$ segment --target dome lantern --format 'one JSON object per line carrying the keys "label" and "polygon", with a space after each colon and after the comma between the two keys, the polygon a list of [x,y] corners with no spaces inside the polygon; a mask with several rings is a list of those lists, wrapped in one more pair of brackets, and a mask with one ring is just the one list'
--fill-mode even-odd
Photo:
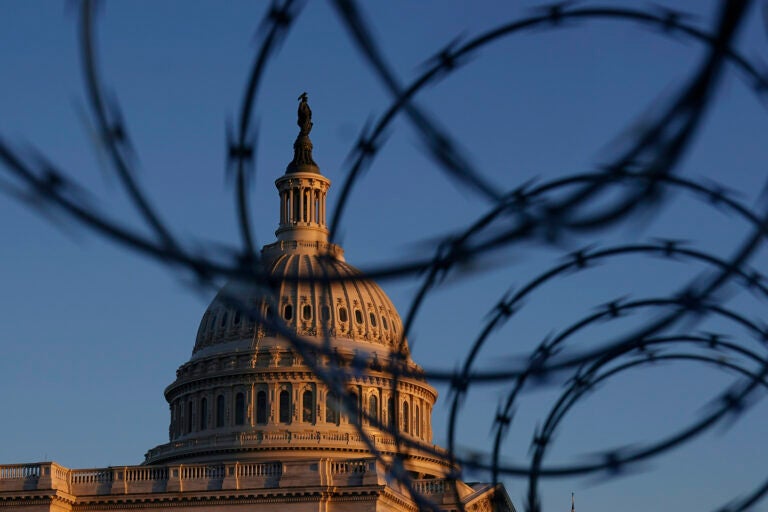
{"label": "dome lantern", "polygon": [[294,157],[287,167],[284,175],[277,179],[275,183],[280,196],[280,216],[279,227],[275,233],[279,241],[294,240],[327,242],[328,238],[328,230],[326,224],[326,196],[331,182],[321,174],[318,166],[313,159],[312,152],[313,146],[309,136],[312,126],[312,113],[307,101],[308,97],[305,91],[299,98],[298,117],[297,121],[300,131],[294,143]]}

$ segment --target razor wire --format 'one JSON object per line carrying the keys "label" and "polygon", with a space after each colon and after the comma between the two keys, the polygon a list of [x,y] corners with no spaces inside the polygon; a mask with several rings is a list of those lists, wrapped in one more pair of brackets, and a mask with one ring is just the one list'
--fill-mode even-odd
{"label": "razor wire", "polygon": [[[530,15],[506,21],[464,42],[458,38],[436,52],[418,77],[403,85],[385,57],[359,3],[349,0],[331,0],[340,23],[392,100],[380,118],[366,126],[351,149],[342,189],[330,223],[331,241],[337,236],[356,186],[386,143],[385,135],[395,119],[402,117],[418,132],[423,146],[447,181],[486,202],[486,212],[466,222],[465,228],[428,242],[432,254],[366,269],[364,279],[407,279],[419,284],[406,311],[398,345],[382,369],[389,374],[396,405],[399,378],[421,378],[444,383],[451,388],[447,453],[418,441],[400,430],[397,420],[390,426],[360,410],[365,422],[392,435],[399,452],[415,448],[450,459],[457,469],[449,478],[459,480],[462,467],[490,475],[493,485],[505,478],[524,478],[528,483],[526,510],[541,511],[538,483],[543,479],[585,474],[614,475],[698,437],[729,417],[737,419],[758,400],[757,391],[767,386],[768,358],[764,349],[768,339],[768,326],[726,306],[722,291],[730,285],[749,293],[763,304],[768,296],[768,279],[753,262],[768,235],[768,206],[751,208],[737,200],[726,186],[692,180],[679,175],[680,160],[698,136],[706,114],[715,104],[714,93],[731,65],[761,101],[768,91],[768,74],[734,47],[736,34],[756,5],[748,0],[721,1],[714,26],[706,30],[688,22],[684,12],[656,7],[642,9],[568,3],[548,5]],[[416,102],[428,87],[468,70],[470,57],[508,37],[582,25],[596,20],[652,27],[660,37],[688,39],[707,49],[692,73],[678,85],[672,101],[609,164],[542,183],[523,183],[507,191],[471,163],[450,134]],[[14,198],[35,197],[31,207],[57,209],[71,220],[120,245],[175,269],[193,272],[201,286],[214,290],[221,279],[237,280],[257,289],[274,304],[274,284],[257,250],[249,210],[258,134],[253,117],[261,84],[296,19],[303,14],[303,0],[273,0],[258,28],[260,40],[247,80],[236,125],[227,125],[226,174],[234,182],[235,216],[242,244],[228,249],[233,261],[223,263],[184,245],[142,189],[133,166],[135,149],[117,99],[106,94],[97,60],[95,33],[96,1],[82,0],[80,7],[80,48],[88,107],[113,171],[150,234],[139,232],[105,213],[81,192],[89,189],[39,152],[26,153],[0,137],[0,166],[9,180],[3,189]],[[562,251],[563,261],[492,303],[491,314],[474,340],[465,340],[466,354],[459,370],[427,367],[423,370],[407,364],[407,338],[426,303],[449,277],[464,277],[466,264],[532,241],[560,251],[559,241],[571,235],[586,238],[618,231],[624,223],[667,201],[671,191],[681,191],[699,202],[701,208],[721,211],[749,232],[727,257],[677,240],[662,240]],[[626,371],[691,361],[733,373],[738,379],[715,398],[710,409],[678,431],[630,450],[606,449],[566,465],[548,466],[544,460],[565,417],[597,386]],[[666,296],[611,300],[540,342],[534,350],[503,371],[480,367],[479,355],[488,349],[488,340],[526,307],[526,300],[542,288],[624,257],[652,258],[689,265],[703,265],[707,270]],[[302,339],[277,315],[269,316],[234,297],[223,297],[227,304],[288,340],[319,379],[341,399],[347,412],[358,407],[345,385],[370,362],[346,360],[333,350],[330,333],[325,333],[321,345]],[[550,378],[564,390],[533,437],[528,463],[511,463],[505,459],[503,448],[519,400],[530,381]],[[469,390],[493,383],[509,389],[494,418],[490,446],[480,454],[464,455],[458,447],[458,422]],[[616,321],[649,309],[656,315],[628,333],[609,336],[589,349],[572,350],[571,337],[595,325]],[[400,460],[387,460],[359,424],[357,429],[372,453],[387,466],[392,478],[403,485],[421,509],[440,510],[440,505],[417,492]],[[745,331],[731,341],[731,333],[695,332],[694,325],[714,316]],[[768,481],[719,510],[746,510],[768,494]],[[323,287],[343,278],[327,275],[315,278]],[[600,199],[605,193],[616,199],[606,206]]]}

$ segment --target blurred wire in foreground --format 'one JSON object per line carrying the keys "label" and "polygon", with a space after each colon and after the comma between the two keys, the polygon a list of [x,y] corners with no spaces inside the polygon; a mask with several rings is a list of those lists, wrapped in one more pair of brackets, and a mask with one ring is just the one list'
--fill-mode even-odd
{"label": "blurred wire in foreground", "polygon": [[[685,13],[657,8],[640,9],[569,3],[552,4],[521,18],[508,20],[472,38],[457,39],[438,51],[412,83],[401,83],[380,48],[359,3],[349,0],[332,0],[339,22],[391,97],[391,106],[358,136],[330,225],[334,238],[356,185],[378,154],[392,121],[402,114],[418,132],[425,150],[450,181],[488,204],[484,213],[442,239],[428,241],[428,255],[367,270],[366,279],[407,278],[419,284],[405,315],[400,341],[384,369],[391,374],[395,395],[399,378],[414,375],[402,357],[407,337],[423,305],[448,276],[471,278],[471,263],[520,244],[538,242],[563,251],[561,262],[503,296],[488,299],[494,305],[484,326],[473,340],[466,340],[466,355],[459,369],[426,368],[425,377],[451,386],[447,457],[465,469],[487,472],[495,483],[505,476],[528,479],[527,510],[541,511],[538,487],[541,479],[592,474],[610,478],[696,438],[723,422],[741,418],[768,385],[768,358],[763,348],[768,340],[768,326],[727,307],[725,290],[744,290],[763,304],[768,297],[768,278],[752,265],[768,234],[768,207],[746,207],[724,186],[692,180],[678,174],[679,163],[698,135],[729,65],[739,70],[759,99],[766,99],[768,78],[758,65],[736,51],[732,42],[755,6],[746,0],[719,2],[715,25],[708,31],[689,23]],[[454,140],[415,100],[429,87],[458,73],[468,58],[508,37],[581,24],[595,20],[640,24],[654,29],[662,37],[684,38],[707,48],[700,61],[677,87],[667,107],[653,115],[612,160],[598,169],[541,183],[523,183],[505,190],[472,164]],[[259,25],[260,42],[247,81],[236,126],[228,128],[227,172],[233,179],[241,246],[230,249],[227,263],[184,245],[141,188],[134,167],[136,152],[116,98],[105,91],[96,56],[94,1],[82,0],[80,12],[80,45],[89,111],[113,170],[146,228],[141,233],[107,214],[84,197],[86,187],[39,153],[21,150],[0,137],[0,160],[5,175],[2,190],[42,212],[54,208],[69,219],[126,248],[195,275],[201,286],[213,287],[223,279],[236,280],[271,294],[273,285],[263,267],[252,232],[248,201],[253,180],[257,133],[252,120],[260,84],[302,10],[303,1],[273,1]],[[552,465],[545,459],[565,418],[590,392],[624,372],[669,363],[694,361],[738,377],[700,414],[679,430],[627,449],[607,449],[568,464]],[[568,324],[542,341],[527,358],[513,357],[513,350],[493,357],[513,361],[502,370],[481,367],[478,361],[493,334],[523,310],[529,297],[575,273],[586,273],[606,262],[630,257],[666,260],[704,266],[707,270],[665,296],[628,299],[621,291],[608,303],[595,305],[594,312]],[[716,254],[677,240],[653,240],[606,247],[591,245],[597,235],[616,230],[668,200],[672,191],[688,195],[704,209],[723,211],[749,232],[727,255]],[[301,338],[277,315],[270,316],[233,296],[226,298],[230,306],[289,340],[316,374],[351,410],[357,406],[344,387],[360,368],[338,356],[327,342],[319,346]],[[521,397],[533,382],[561,386],[562,392],[532,437],[528,461],[508,462],[503,447]],[[469,390],[492,383],[508,389],[497,409],[488,450],[468,454],[459,449],[458,424]],[[597,339],[588,347],[574,347],[573,338],[595,325],[619,321],[645,310],[651,318],[618,335]],[[406,486],[421,508],[439,510],[440,506],[417,492],[404,468],[383,458],[370,438],[367,447],[387,464],[393,477]],[[362,411],[367,423],[391,434],[402,451],[415,446],[441,457],[446,453],[419,442]],[[721,510],[746,510],[768,494],[768,479],[747,494]],[[739,329],[742,334],[701,332],[692,326],[714,317]],[[564,249],[563,239],[585,241],[585,249]],[[315,276],[318,285],[325,286],[343,277]]]}

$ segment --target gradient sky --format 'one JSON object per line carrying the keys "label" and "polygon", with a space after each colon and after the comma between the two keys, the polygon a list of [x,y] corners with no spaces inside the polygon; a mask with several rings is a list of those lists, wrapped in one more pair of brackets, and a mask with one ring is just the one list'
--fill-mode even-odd
{"label": "gradient sky", "polygon": [[[106,241],[48,209],[46,216],[6,194],[0,197],[0,347],[0,464],[52,460],[76,469],[141,463],[145,450],[166,441],[169,413],[161,392],[191,353],[199,320],[214,291],[197,289],[189,276]],[[417,100],[447,129],[486,177],[506,190],[533,178],[547,179],[597,168],[632,131],[633,127],[670,98],[704,53],[699,44],[624,21],[574,23],[514,35],[476,53],[455,73],[421,93]],[[140,182],[168,225],[191,247],[233,246],[238,243],[232,190],[224,174],[225,124],[237,114],[266,2],[106,1],[99,16],[99,58],[105,82],[121,104],[137,153]],[[273,183],[291,159],[297,95],[307,90],[313,111],[315,159],[335,185],[330,192],[333,205],[353,143],[366,123],[382,114],[391,101],[327,3],[316,1],[307,6],[268,70],[256,106],[259,140],[252,214],[260,245],[273,240],[278,202]],[[16,1],[0,4],[0,136],[21,148],[36,147],[86,188],[88,200],[107,215],[138,229],[144,229],[93,142],[93,128],[86,115],[76,36],[76,10],[71,2]],[[560,261],[566,251],[589,244],[603,246],[663,236],[690,240],[693,246],[727,257],[748,231],[742,222],[681,193],[653,214],[596,235],[564,241],[560,247],[518,246],[495,256],[468,279],[450,281],[429,299],[410,338],[414,359],[427,368],[456,369],[493,306],[505,292]],[[768,409],[762,401],[735,421],[613,480],[596,477],[547,481],[541,486],[545,510],[568,510],[572,490],[582,511],[710,510],[751,489],[768,477],[764,430]],[[433,238],[470,223],[490,205],[446,178],[421,147],[417,133],[401,118],[388,133],[386,144],[349,202],[341,240],[349,262],[361,268],[425,254]],[[555,463],[579,462],[585,454],[655,439],[697,417],[733,377],[695,364],[678,364],[626,374],[584,401],[567,421],[548,459]],[[508,367],[545,337],[613,298],[664,295],[705,269],[656,259],[627,258],[557,282],[529,302],[519,316],[498,332],[480,359],[487,366]],[[766,178],[768,111],[731,68],[680,171],[688,177],[727,183],[746,205],[756,206]],[[363,3],[376,36],[403,83],[415,78],[426,60],[458,35],[466,38],[528,13],[537,3],[436,1]],[[505,387],[487,387],[471,392],[459,429],[459,444],[468,450],[490,449],[491,421]],[[526,395],[504,448],[508,461],[524,462],[533,433],[558,395],[555,389],[536,389]],[[766,56],[766,34],[756,5],[738,41],[746,56]],[[709,28],[717,1],[665,2],[696,14],[690,22]],[[418,281],[382,282],[402,314],[406,310]],[[730,304],[751,318],[765,318],[764,304],[734,290]],[[438,442],[444,442],[447,393],[443,392],[433,420]],[[518,508],[523,508],[524,481],[507,479],[507,489]],[[584,344],[633,326],[630,320],[592,332]],[[750,344],[745,332],[726,323],[706,325]],[[765,273],[766,250],[752,264]],[[487,475],[470,473],[466,480],[483,480]],[[10,182],[0,169],[0,188]]]}

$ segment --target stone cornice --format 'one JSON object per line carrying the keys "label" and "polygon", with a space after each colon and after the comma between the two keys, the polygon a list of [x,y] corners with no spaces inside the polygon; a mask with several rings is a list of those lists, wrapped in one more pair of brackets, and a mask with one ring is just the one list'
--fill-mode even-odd
{"label": "stone cornice", "polygon": [[274,504],[326,501],[373,501],[383,492],[384,485],[351,487],[349,488],[340,488],[329,486],[291,490],[266,490],[257,492],[249,491],[224,492],[220,491],[199,491],[191,493],[153,493],[140,495],[118,496],[78,497],[74,509],[79,510],[139,509],[150,507],[172,508],[194,506],[206,506]]}
{"label": "stone cornice", "polygon": [[[178,379],[165,390],[166,400],[172,400],[174,396],[222,386],[282,381],[311,382],[319,384],[324,384],[309,368],[255,368],[248,371],[239,370],[225,371],[218,373]],[[433,404],[437,398],[437,394],[432,387],[425,382],[407,377],[398,377],[398,390],[417,395]],[[350,380],[349,384],[360,384],[385,388],[390,388],[394,380],[390,375],[383,373],[354,375]]]}
{"label": "stone cornice", "polygon": [[22,506],[39,505],[43,503],[49,504],[58,501],[70,505],[76,502],[76,497],[59,490],[54,490],[50,491],[14,493],[10,492],[0,492],[0,506],[6,507],[9,506]]}
{"label": "stone cornice", "polygon": [[[368,445],[356,431],[340,432],[335,428],[308,431],[304,429],[293,432],[285,429],[250,432],[243,433],[239,432],[171,442],[157,446],[149,451],[146,456],[146,461],[151,464],[174,462],[230,459],[250,462],[261,461],[284,457],[285,453],[304,453],[310,456],[372,457],[372,453]],[[449,468],[450,464],[445,456],[436,455],[430,451],[436,450],[441,453],[442,449],[437,446],[424,443],[423,448],[411,447],[403,457],[404,461],[419,461],[433,467],[437,474],[443,473],[436,468]],[[396,444],[391,436],[384,434],[367,432],[368,438],[378,452],[383,455],[392,457],[402,453],[403,447]]]}

